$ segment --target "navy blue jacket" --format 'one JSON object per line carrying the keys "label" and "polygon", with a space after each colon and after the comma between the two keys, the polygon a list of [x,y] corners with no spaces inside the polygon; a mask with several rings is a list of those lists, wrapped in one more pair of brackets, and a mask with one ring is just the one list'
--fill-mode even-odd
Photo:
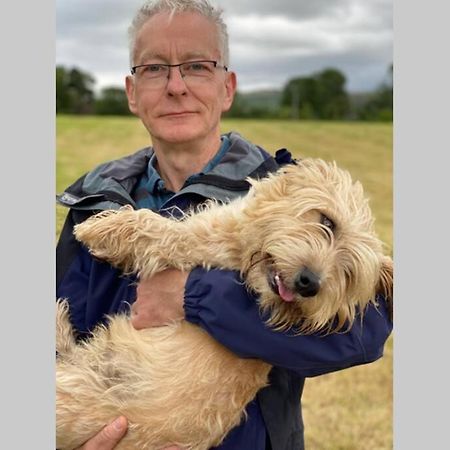
{"label": "navy blue jacket", "polygon": [[[304,446],[300,399],[306,377],[311,377],[374,361],[382,356],[384,344],[393,328],[383,298],[377,310],[372,306],[366,311],[362,322],[357,320],[347,333],[324,336],[294,336],[289,333],[274,332],[265,326],[259,315],[256,299],[243,286],[236,272],[197,268],[190,273],[185,290],[185,312],[187,320],[202,327],[216,339],[241,357],[256,357],[275,365],[269,376],[270,385],[260,391],[255,399],[247,407],[248,419],[232,430],[219,448],[223,450],[302,450]],[[70,208],[57,248],[57,298],[68,298],[73,326],[81,334],[86,333],[109,314],[126,311],[135,299],[135,278],[126,277],[106,263],[93,259],[84,247],[73,238],[72,229],[74,224],[82,221],[96,211],[110,208],[115,209],[124,204],[136,205],[133,199],[133,192],[152,155],[151,147],[129,156],[100,166],[77,181],[58,197],[59,202]],[[278,162],[262,149],[244,140],[237,133],[230,133],[231,146],[218,165],[209,172],[190,179],[183,188],[164,205],[164,210],[175,206],[184,210],[209,198],[227,201],[244,194],[248,189],[247,176],[261,176],[278,168],[280,163],[290,163],[290,155],[286,151],[278,153]]]}

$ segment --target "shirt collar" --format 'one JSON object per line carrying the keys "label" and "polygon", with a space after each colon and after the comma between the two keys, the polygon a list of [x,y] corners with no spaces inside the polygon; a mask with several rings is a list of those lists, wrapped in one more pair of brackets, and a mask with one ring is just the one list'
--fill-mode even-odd
{"label": "shirt collar", "polygon": [[[146,188],[149,192],[154,194],[159,193],[167,193],[171,192],[166,189],[164,181],[161,178],[156,168],[156,156],[154,152],[148,163],[147,174],[148,180],[146,184]],[[227,151],[231,142],[227,135],[221,135],[221,145],[218,151],[215,155],[204,167],[200,172],[192,175],[187,180],[210,172],[220,161]]]}

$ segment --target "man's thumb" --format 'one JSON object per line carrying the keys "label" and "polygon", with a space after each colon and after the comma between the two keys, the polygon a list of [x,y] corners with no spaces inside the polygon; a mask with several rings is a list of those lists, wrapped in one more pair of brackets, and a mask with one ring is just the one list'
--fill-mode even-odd
{"label": "man's thumb", "polygon": [[99,444],[117,444],[121,438],[125,435],[127,428],[127,422],[126,417],[120,416],[112,422],[105,427],[103,429],[99,435]]}

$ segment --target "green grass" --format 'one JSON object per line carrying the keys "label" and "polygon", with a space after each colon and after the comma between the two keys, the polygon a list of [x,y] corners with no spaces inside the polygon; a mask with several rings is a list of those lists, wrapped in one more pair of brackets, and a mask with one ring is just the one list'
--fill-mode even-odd
{"label": "green grass", "polygon": [[[280,147],[288,148],[296,157],[319,157],[329,160],[336,160],[339,165],[349,170],[355,179],[361,180],[369,197],[376,220],[376,229],[382,240],[386,242],[388,253],[392,250],[392,124],[372,123],[303,122],[247,120],[224,120],[222,127],[223,132],[234,130],[273,153]],[[392,450],[392,363],[393,341],[392,336],[388,341],[383,358],[375,363],[307,380],[303,400],[306,447],[310,450]],[[57,116],[56,189],[58,193],[80,176],[97,164],[128,154],[150,144],[146,130],[138,120],[132,117],[114,118]],[[57,207],[57,236],[60,231],[66,212],[63,207]]]}

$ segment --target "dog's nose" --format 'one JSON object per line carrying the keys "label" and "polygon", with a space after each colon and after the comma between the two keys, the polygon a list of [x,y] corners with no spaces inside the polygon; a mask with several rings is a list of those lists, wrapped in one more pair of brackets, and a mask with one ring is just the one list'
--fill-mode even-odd
{"label": "dog's nose", "polygon": [[311,297],[317,295],[320,289],[320,278],[318,275],[307,268],[304,268],[297,276],[294,283],[297,291],[302,297]]}

